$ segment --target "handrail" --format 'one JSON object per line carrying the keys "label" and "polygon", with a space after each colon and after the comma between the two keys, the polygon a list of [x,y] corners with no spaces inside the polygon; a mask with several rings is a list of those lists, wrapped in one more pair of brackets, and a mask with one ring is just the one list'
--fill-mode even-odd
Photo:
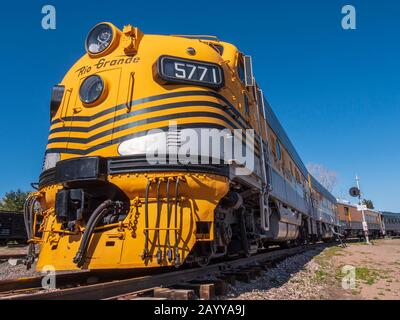
{"label": "handrail", "polygon": [[199,39],[208,40],[212,40],[220,42],[220,41],[217,36],[209,35],[194,35],[176,34],[171,34],[170,36],[178,37],[182,37],[192,39]]}

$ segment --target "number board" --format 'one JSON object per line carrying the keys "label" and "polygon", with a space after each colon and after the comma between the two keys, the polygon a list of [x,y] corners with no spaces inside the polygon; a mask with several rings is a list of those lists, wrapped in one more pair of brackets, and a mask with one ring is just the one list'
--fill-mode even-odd
{"label": "number board", "polygon": [[167,56],[163,56],[158,60],[157,67],[157,76],[164,83],[185,84],[185,83],[204,86],[214,88],[221,88],[224,84],[224,78],[222,69],[218,64],[202,62],[189,59],[184,59]]}

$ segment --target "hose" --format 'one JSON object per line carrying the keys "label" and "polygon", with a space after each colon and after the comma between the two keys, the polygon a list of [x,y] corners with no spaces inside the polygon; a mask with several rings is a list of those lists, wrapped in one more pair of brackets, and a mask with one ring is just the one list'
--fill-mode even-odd
{"label": "hose", "polygon": [[[30,240],[34,237],[33,232],[34,210],[34,206],[36,202],[37,198],[35,196],[29,195],[24,204],[24,209],[23,213],[24,217],[24,222],[27,235],[27,239]],[[28,250],[26,258],[24,262],[28,270],[29,269],[30,269],[35,259],[35,244],[31,242],[28,245]]]}
{"label": "hose", "polygon": [[28,196],[26,200],[25,200],[23,212],[25,228],[27,235],[28,241],[30,238],[29,221],[29,208],[30,204],[29,204],[31,200],[31,196]]}
{"label": "hose", "polygon": [[240,210],[240,227],[241,241],[245,256],[249,256],[250,254],[250,250],[248,241],[247,236],[246,226],[245,217],[245,207],[242,206],[239,210]]}
{"label": "hose", "polygon": [[110,200],[107,200],[97,207],[90,217],[83,234],[81,242],[78,250],[75,257],[74,256],[73,262],[79,267],[81,267],[85,261],[87,249],[89,244],[90,238],[93,232],[95,227],[108,211],[110,207],[116,204],[116,203]]}
{"label": "hose", "polygon": [[32,237],[33,227],[32,229],[33,213],[33,208],[32,204],[35,202],[36,198],[33,196],[28,196],[28,197],[25,202],[24,207],[24,219],[25,227],[28,239],[31,239]]}

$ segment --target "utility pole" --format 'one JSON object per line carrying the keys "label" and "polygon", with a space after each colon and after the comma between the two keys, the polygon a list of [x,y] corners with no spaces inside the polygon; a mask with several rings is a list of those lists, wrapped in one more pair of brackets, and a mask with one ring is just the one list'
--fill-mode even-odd
{"label": "utility pole", "polygon": [[[363,229],[364,233],[366,242],[368,244],[370,244],[369,240],[367,223],[366,223],[364,210],[363,207],[361,207],[362,217],[363,223],[362,221]],[[359,201],[359,205],[362,206],[362,194],[360,187],[359,180],[358,176],[356,174],[356,181],[357,187],[359,190],[359,196],[358,194]]]}

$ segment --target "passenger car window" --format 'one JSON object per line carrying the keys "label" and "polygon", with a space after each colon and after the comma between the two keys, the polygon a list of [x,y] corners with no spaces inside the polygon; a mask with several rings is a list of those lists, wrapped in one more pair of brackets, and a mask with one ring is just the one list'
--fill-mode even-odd
{"label": "passenger car window", "polygon": [[273,138],[272,137],[271,144],[270,142],[269,147],[273,156],[274,156],[274,159],[276,159],[276,150],[275,146],[276,140]]}
{"label": "passenger car window", "polygon": [[301,181],[299,172],[296,170],[295,169],[296,179],[297,183],[300,184],[301,184]]}

